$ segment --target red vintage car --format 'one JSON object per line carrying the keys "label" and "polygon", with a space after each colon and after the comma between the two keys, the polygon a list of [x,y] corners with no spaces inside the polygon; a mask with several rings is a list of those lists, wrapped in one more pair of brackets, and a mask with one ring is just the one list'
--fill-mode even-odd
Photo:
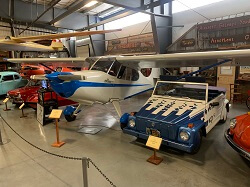
{"label": "red vintage car", "polygon": [[[8,97],[12,100],[13,104],[20,104],[24,103],[34,109],[36,109],[38,101],[38,90],[41,89],[45,89],[43,88],[42,88],[41,81],[30,80],[26,86],[18,89],[12,90],[7,93]],[[59,96],[55,92],[47,92],[49,93],[45,93],[44,103],[50,100],[53,100],[57,102],[58,103],[58,107],[63,106],[71,105],[77,103]]]}
{"label": "red vintage car", "polygon": [[225,133],[225,137],[230,146],[238,152],[244,157],[249,160],[250,160],[250,112],[246,113],[248,114],[241,115],[231,119],[230,123],[230,127]]}
{"label": "red vintage car", "polygon": [[30,80],[27,84],[27,85],[21,88],[16,89],[8,91],[7,94],[7,96],[11,99],[13,104],[21,104],[25,102],[30,95],[37,94],[37,92],[40,88],[41,87],[41,83],[40,81]]}

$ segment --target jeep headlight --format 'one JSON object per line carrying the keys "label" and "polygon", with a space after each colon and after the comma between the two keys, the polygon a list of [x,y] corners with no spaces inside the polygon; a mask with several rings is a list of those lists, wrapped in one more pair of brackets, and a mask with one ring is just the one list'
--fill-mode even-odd
{"label": "jeep headlight", "polygon": [[190,137],[190,133],[189,133],[185,131],[181,131],[180,134],[180,136],[181,140],[186,141],[188,141]]}
{"label": "jeep headlight", "polygon": [[132,128],[135,127],[135,120],[134,119],[130,119],[128,124],[130,125],[128,126]]}
{"label": "jeep headlight", "polygon": [[233,128],[231,129],[235,128],[237,122],[235,118],[234,118],[230,120],[230,128]]}

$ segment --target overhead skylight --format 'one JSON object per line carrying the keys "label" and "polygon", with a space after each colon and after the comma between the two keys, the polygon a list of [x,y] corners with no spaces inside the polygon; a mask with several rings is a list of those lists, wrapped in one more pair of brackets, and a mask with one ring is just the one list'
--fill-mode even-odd
{"label": "overhead skylight", "polygon": [[175,2],[174,0],[172,4],[173,10],[172,8],[174,14],[175,13],[180,12],[190,9],[188,8],[192,8],[192,9],[200,7],[214,3],[220,2],[225,0],[175,0]]}
{"label": "overhead skylight", "polygon": [[129,16],[113,21],[106,24],[105,25],[105,29],[118,29],[133,25],[140,23],[145,22],[150,20],[150,15],[142,13],[136,13],[134,14]]}

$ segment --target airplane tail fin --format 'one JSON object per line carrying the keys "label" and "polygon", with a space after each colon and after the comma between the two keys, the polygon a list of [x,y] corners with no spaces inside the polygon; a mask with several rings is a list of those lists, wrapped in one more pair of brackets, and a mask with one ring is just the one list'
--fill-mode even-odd
{"label": "airplane tail fin", "polygon": [[59,51],[63,50],[64,47],[62,42],[59,40],[52,40],[52,42],[50,46],[53,50]]}

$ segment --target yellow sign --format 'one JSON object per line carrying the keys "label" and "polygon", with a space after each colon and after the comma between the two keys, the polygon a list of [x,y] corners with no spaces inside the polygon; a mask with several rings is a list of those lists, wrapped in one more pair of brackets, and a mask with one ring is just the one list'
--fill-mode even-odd
{"label": "yellow sign", "polygon": [[162,138],[157,137],[153,136],[149,136],[148,140],[147,141],[146,146],[154,149],[159,150],[160,146],[162,142]]}
{"label": "yellow sign", "polygon": [[18,108],[21,109],[23,108],[25,104],[24,103]]}
{"label": "yellow sign", "polygon": [[59,119],[62,113],[62,110],[58,109],[53,109],[50,115],[49,114],[49,118],[58,119]]}
{"label": "yellow sign", "polygon": [[4,103],[8,102],[9,98],[5,98],[3,101],[3,103]]}

